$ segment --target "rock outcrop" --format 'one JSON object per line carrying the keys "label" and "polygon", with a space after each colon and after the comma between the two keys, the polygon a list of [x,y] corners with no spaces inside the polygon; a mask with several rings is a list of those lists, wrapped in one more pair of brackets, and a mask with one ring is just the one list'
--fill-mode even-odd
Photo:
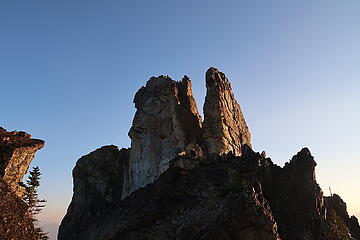
{"label": "rock outcrop", "polygon": [[153,182],[162,173],[168,168],[169,162],[180,153],[192,151],[202,152],[201,147],[201,120],[192,92],[190,80],[185,76],[179,83],[166,76],[160,76],[158,77],[153,77],[147,82],[146,86],[141,88],[135,95],[134,103],[137,110],[129,134],[131,141],[129,168],[125,176],[123,191],[123,197],[129,196],[127,195],[140,187]]}
{"label": "rock outcrop", "polygon": [[350,217],[347,211],[347,207],[346,204],[340,196],[336,194],[331,195],[333,196],[325,197],[325,204],[327,211],[327,218],[330,215],[332,210],[336,213],[336,215],[340,217],[344,222],[348,228],[350,233],[354,239],[360,239],[360,227],[358,219],[354,216]]}
{"label": "rock outcrop", "polygon": [[88,227],[107,206],[120,202],[122,194],[123,178],[124,168],[127,167],[130,153],[129,149],[121,149],[112,145],[102,147],[91,153],[80,158],[77,163],[73,171],[74,187],[74,194],[66,215],[63,220],[60,230],[64,239],[75,239],[80,233],[84,234],[88,229]]}
{"label": "rock outcrop", "polygon": [[34,157],[35,152],[40,149],[44,146],[44,141],[37,139],[32,139],[30,134],[20,131],[7,132],[6,130],[0,127],[0,176],[9,186],[11,190],[19,196],[23,196],[24,191],[24,187],[19,184],[22,180],[28,169],[30,164]]}
{"label": "rock outcrop", "polygon": [[225,155],[216,159],[204,159],[200,157],[179,156],[169,163],[172,167],[165,171],[154,183],[138,190],[122,201],[108,206],[88,223],[87,229],[72,235],[64,234],[64,228],[60,227],[58,240],[82,239],[93,240],[105,239],[109,240],[122,239],[180,239],[188,240],[195,239],[244,239],[255,240],[280,239],[277,232],[277,226],[272,216],[271,210],[261,191],[261,187],[256,180],[256,170],[258,162],[252,157],[260,157],[256,153],[244,154],[241,158],[230,155]]}
{"label": "rock outcrop", "polygon": [[[202,124],[192,93],[190,80],[186,77],[180,82],[173,81],[168,76],[153,77],[137,93],[134,100],[137,109],[129,135],[131,139],[131,148],[120,150],[113,146],[104,147],[80,159],[74,170],[74,195],[67,213],[59,229],[58,240],[72,240],[85,239],[90,240],[181,239],[286,240],[347,240],[350,232],[355,239],[360,225],[355,217],[349,217],[341,201],[328,199],[324,202],[323,193],[316,181],[315,172],[316,162],[308,149],[304,148],[282,167],[275,165],[265,152],[257,153],[252,150],[249,131],[239,105],[236,101],[229,82],[223,73],[211,67],[206,74],[207,93],[204,108],[204,123]],[[326,217],[329,210],[336,211],[343,220],[334,215]]]}
{"label": "rock outcrop", "polygon": [[237,156],[241,154],[241,147],[245,144],[251,146],[250,132],[249,131],[239,104],[236,100],[232,91],[231,85],[225,75],[216,68],[210,68],[206,73],[206,84],[207,90],[204,107],[204,119],[203,128],[204,134],[203,134],[207,149],[208,154],[225,154],[231,151],[233,153]]}
{"label": "rock outcrop", "polygon": [[270,159],[261,169],[260,174],[261,184],[263,188],[265,198],[268,200],[279,228],[279,233],[283,239],[302,240],[306,239],[310,240],[325,239],[323,227],[325,218],[324,213],[325,213],[323,195],[322,191],[316,181],[315,176],[315,169],[316,163],[308,148],[304,148],[299,152],[282,168],[273,164]]}
{"label": "rock outcrop", "polygon": [[29,213],[27,204],[22,199],[24,192],[24,187],[20,184],[29,167],[30,164],[34,157],[35,152],[44,146],[44,141],[36,139],[32,139],[30,134],[20,131],[9,132],[0,127],[0,240],[18,240],[22,239],[31,240],[38,240],[38,236],[34,227],[32,219]]}

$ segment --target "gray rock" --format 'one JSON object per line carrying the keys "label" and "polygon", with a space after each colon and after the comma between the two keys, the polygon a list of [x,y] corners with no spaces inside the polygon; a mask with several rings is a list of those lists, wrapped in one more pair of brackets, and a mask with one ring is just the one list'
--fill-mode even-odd
{"label": "gray rock", "polygon": [[201,156],[202,152],[200,145],[202,144],[201,137],[201,119],[192,93],[191,82],[186,76],[179,82],[173,81],[169,76],[160,76],[158,77],[153,77],[147,82],[146,86],[141,88],[135,95],[134,103],[137,110],[129,134],[131,141],[131,147],[129,167],[125,174],[123,192],[123,197],[127,196],[132,192],[141,187],[153,182],[162,173],[169,167],[169,161],[178,155],[192,151],[197,151]]}
{"label": "gray rock", "polygon": [[208,154],[219,154],[219,155],[230,152],[237,156],[241,155],[241,146],[245,144],[251,147],[251,143],[250,134],[242,112],[240,106],[237,102],[232,91],[231,85],[225,75],[216,68],[210,68],[206,73],[206,84],[207,90],[204,107],[204,112],[203,135],[206,145]]}

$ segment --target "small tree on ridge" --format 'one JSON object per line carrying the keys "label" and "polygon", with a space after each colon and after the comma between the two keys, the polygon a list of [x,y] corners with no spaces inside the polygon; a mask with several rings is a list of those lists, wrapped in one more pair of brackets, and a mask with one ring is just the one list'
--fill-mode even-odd
{"label": "small tree on ridge", "polygon": [[[33,167],[33,170],[29,172],[30,174],[27,180],[26,179],[25,191],[26,189],[25,195],[23,199],[28,205],[32,220],[35,226],[36,224],[37,226],[38,220],[35,216],[40,213],[45,206],[46,200],[44,199],[39,199],[38,196],[38,188],[40,185],[41,174],[38,165],[37,167]],[[35,229],[39,237],[39,240],[45,240],[49,239],[46,232],[45,234],[42,229],[39,227],[35,227]]]}

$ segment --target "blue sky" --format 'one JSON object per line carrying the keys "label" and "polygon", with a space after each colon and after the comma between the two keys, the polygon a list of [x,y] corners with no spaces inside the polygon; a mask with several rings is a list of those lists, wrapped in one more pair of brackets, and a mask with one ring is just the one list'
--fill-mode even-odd
{"label": "blue sky", "polygon": [[360,2],[356,0],[338,1],[329,0],[309,1],[256,1],[99,1],[71,0],[55,1],[36,0],[32,1],[0,1],[0,48],[1,112],[0,125],[9,130],[24,130],[46,141],[46,147],[37,153],[33,165],[39,165],[43,173],[43,178],[40,195],[48,200],[48,206],[41,218],[49,222],[59,222],[65,212],[72,195],[72,179],[71,172],[78,158],[104,145],[113,144],[126,148],[131,144],[127,135],[135,109],[132,102],[135,92],[152,76],[165,74],[179,81],[185,73],[191,78],[195,97],[201,112],[205,93],[204,72],[212,65],[226,73],[232,84],[235,95],[240,103],[251,131],[255,151],[265,150],[275,163],[282,165],[304,146],[309,147],[318,163],[317,178],[326,195],[329,186],[344,198],[351,213],[360,213],[359,172],[360,148],[360,90]]}

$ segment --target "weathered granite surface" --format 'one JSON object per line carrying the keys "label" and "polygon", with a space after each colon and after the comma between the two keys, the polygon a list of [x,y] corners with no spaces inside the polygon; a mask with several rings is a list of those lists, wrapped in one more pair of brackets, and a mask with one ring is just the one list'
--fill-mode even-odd
{"label": "weathered granite surface", "polygon": [[236,155],[241,155],[241,146],[245,144],[251,146],[250,133],[241,110],[240,106],[236,100],[232,91],[231,85],[225,75],[216,68],[210,68],[206,73],[206,86],[207,90],[204,107],[204,118],[203,129],[204,133],[203,136],[205,140],[208,154],[223,154],[231,151]]}
{"label": "weathered granite surface", "polygon": [[153,182],[163,172],[168,168],[170,160],[177,156],[179,153],[188,152],[193,150],[201,153],[201,120],[192,92],[190,80],[185,76],[179,83],[166,76],[161,76],[157,77],[153,77],[147,82],[146,86],[141,88],[136,94],[134,100],[135,106],[137,110],[129,134],[131,141],[129,168],[125,175],[123,191],[123,198],[140,187]]}
{"label": "weathered granite surface", "polygon": [[37,139],[32,139],[30,134],[20,131],[7,132],[6,130],[0,127],[0,177],[9,185],[10,189],[14,192],[19,196],[23,196],[24,191],[24,187],[18,184],[23,181],[22,180],[28,169],[30,164],[34,157],[36,151],[40,149],[44,146],[44,141]]}

